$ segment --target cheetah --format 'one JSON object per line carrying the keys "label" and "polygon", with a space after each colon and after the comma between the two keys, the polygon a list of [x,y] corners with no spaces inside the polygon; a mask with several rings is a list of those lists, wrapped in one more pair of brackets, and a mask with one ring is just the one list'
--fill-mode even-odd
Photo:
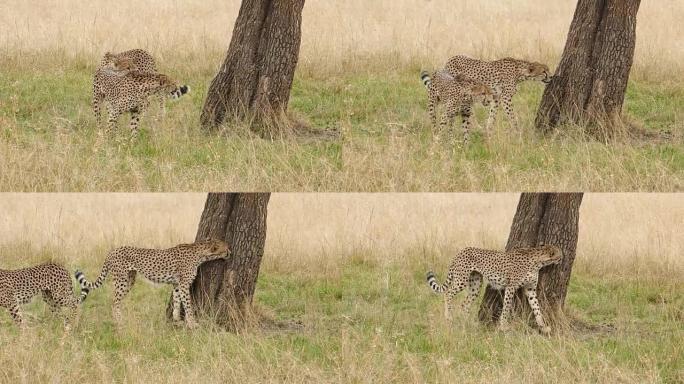
{"label": "cheetah", "polygon": [[469,289],[468,295],[462,306],[464,310],[468,309],[477,297],[479,293],[483,276],[487,279],[490,286],[499,290],[504,289],[504,296],[502,312],[500,317],[499,328],[507,328],[513,297],[517,289],[523,289],[534,314],[537,325],[542,333],[547,334],[551,331],[545,323],[542,316],[536,294],[536,288],[540,269],[546,266],[560,263],[562,256],[562,252],[560,248],[554,245],[544,245],[539,247],[527,248],[518,248],[508,252],[474,248],[465,248],[455,256],[448,270],[446,281],[439,285],[432,270],[427,275],[427,282],[435,293],[445,293],[444,311],[446,319],[451,319],[452,303],[453,297],[468,285]]}
{"label": "cheetah", "polygon": [[437,128],[436,108],[440,102],[445,104],[446,110],[442,115],[440,122],[440,131],[448,128],[450,141],[454,140],[451,127],[451,123],[454,117],[459,113],[462,117],[463,140],[466,145],[469,140],[469,129],[472,110],[471,110],[473,102],[479,102],[487,107],[493,100],[493,92],[488,86],[465,78],[461,76],[453,76],[444,70],[440,70],[433,73],[433,77],[430,76],[427,71],[422,71],[420,76],[423,83],[427,90],[428,96],[428,111],[433,127]]}
{"label": "cheetah", "polygon": [[[137,70],[143,72],[148,72],[157,73],[156,61],[152,55],[146,51],[141,49],[133,49],[119,53],[106,52],[101,61],[98,69],[106,69],[113,73],[120,74],[124,74],[132,70]],[[159,107],[159,112],[157,117],[165,115],[166,111],[165,102],[166,96],[163,92],[153,95],[158,99]]]}
{"label": "cheetah", "polygon": [[473,80],[481,82],[491,87],[497,97],[490,108],[486,125],[486,129],[490,131],[495,119],[499,103],[503,103],[504,109],[513,129],[518,130],[513,111],[512,99],[516,92],[518,83],[528,80],[541,81],[546,84],[550,82],[552,77],[549,73],[549,69],[547,65],[535,62],[531,62],[512,58],[505,58],[493,61],[485,61],[461,55],[457,55],[449,59],[444,68],[453,75],[461,75]]}
{"label": "cheetah", "polygon": [[93,109],[99,123],[100,120],[100,106],[103,102],[107,103],[109,118],[106,133],[111,135],[119,115],[126,112],[131,112],[130,128],[133,138],[137,137],[140,115],[148,107],[148,97],[154,94],[161,93],[168,97],[176,99],[189,92],[189,87],[185,85],[180,86],[167,75],[149,72],[143,72],[136,70],[127,70],[125,65],[124,69],[100,68],[95,72],[93,86]]}
{"label": "cheetah", "polygon": [[13,320],[18,326],[23,327],[23,322],[20,305],[30,302],[33,297],[40,293],[43,299],[49,306],[53,313],[59,312],[62,307],[69,307],[69,312],[64,319],[65,331],[69,332],[72,323],[78,323],[78,306],[87,295],[87,290],[82,289],[80,297],[75,297],[69,272],[62,266],[52,263],[46,263],[36,266],[15,270],[6,270],[0,269],[0,306],[7,308]]}
{"label": "cheetah", "polygon": [[181,303],[185,310],[187,324],[190,329],[196,327],[190,293],[190,287],[196,276],[198,268],[202,263],[212,260],[228,258],[230,253],[228,245],[220,240],[208,240],[189,244],[182,244],[166,249],[154,249],[138,248],[127,246],[114,249],[108,253],[100,274],[95,282],[89,282],[81,271],[76,271],[75,276],[80,285],[86,288],[86,296],[89,291],[100,287],[104,282],[107,276],[111,274],[114,284],[114,297],[112,306],[113,318],[117,324],[121,325],[121,313],[120,304],[132,287],[138,272],[153,283],[161,283],[170,284],[174,287],[173,294],[173,316],[174,322],[180,320]]}

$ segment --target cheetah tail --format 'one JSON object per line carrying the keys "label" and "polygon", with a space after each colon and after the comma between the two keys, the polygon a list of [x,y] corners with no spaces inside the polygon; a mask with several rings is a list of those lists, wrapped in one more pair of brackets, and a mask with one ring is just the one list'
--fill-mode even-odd
{"label": "cheetah tail", "polygon": [[82,303],[86,299],[88,295],[90,290],[89,286],[90,284],[86,279],[84,275],[80,270],[76,270],[75,273],[75,277],[77,280],[79,284],[80,288],[80,295],[77,302]]}
{"label": "cheetah tail", "polygon": [[177,99],[186,94],[190,92],[190,87],[186,85],[182,85],[177,88],[173,91],[171,92],[170,97],[173,99]]}
{"label": "cheetah tail", "polygon": [[447,279],[444,284],[439,284],[434,273],[430,270],[427,274],[427,282],[428,284],[434,292],[439,293],[444,293],[447,289],[451,282],[451,274],[448,274]]}
{"label": "cheetah tail", "polygon": [[429,88],[431,84],[431,78],[427,71],[425,71],[423,70],[420,75],[421,80],[426,88]]}
{"label": "cheetah tail", "polygon": [[104,282],[108,274],[108,269],[106,264],[105,264],[100,274],[95,282],[89,282],[81,271],[77,270],[75,273],[75,277],[79,284],[81,289],[80,302],[83,302],[87,297],[90,291],[91,290],[99,288]]}

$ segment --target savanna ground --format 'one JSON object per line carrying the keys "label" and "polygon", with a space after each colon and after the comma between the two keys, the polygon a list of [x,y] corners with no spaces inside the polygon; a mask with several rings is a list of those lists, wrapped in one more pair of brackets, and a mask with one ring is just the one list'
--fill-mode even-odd
{"label": "savanna ground", "polygon": [[[124,332],[116,334],[110,316],[111,291],[109,284],[89,296],[83,307],[80,326],[61,346],[61,322],[38,300],[24,308],[30,324],[21,336],[4,310],[0,314],[0,382],[205,382],[477,382],[676,383],[684,381],[683,329],[684,313],[684,239],[680,235],[684,212],[681,196],[674,194],[587,194],[581,207],[578,252],[565,309],[572,315],[590,323],[611,325],[613,330],[594,332],[566,330],[545,338],[518,322],[505,334],[478,325],[473,316],[456,316],[451,325],[443,319],[441,298],[432,293],[424,281],[426,270],[433,267],[441,278],[454,251],[468,245],[501,248],[505,243],[518,198],[517,194],[314,194],[274,194],[269,207],[267,243],[255,299],[256,310],[264,316],[292,326],[281,329],[252,327],[239,334],[221,332],[204,319],[202,328],[192,331],[171,326],[163,317],[170,289],[138,282],[124,304]],[[80,266],[92,277],[98,272],[107,249],[125,244],[153,247],[169,246],[193,240],[205,194],[138,195],[128,194],[78,195],[5,194],[0,203],[0,264],[3,268],[20,267],[51,259],[64,263],[71,270]]]}
{"label": "savanna ground", "polygon": [[[492,0],[476,2],[429,1],[382,1],[308,2],[304,9],[301,53],[290,102],[290,112],[316,130],[340,130],[342,139],[323,140],[292,137],[269,142],[248,133],[244,126],[227,125],[220,134],[203,133],[197,121],[206,89],[224,55],[240,2],[196,1],[174,2],[150,1],[143,7],[131,0],[85,2],[70,0],[37,11],[36,3],[11,0],[0,6],[0,175],[0,190],[74,191],[283,190],[369,191],[388,190],[522,190],[681,191],[684,173],[683,122],[684,88],[684,46],[682,42],[684,3],[676,0],[643,3],[639,12],[636,54],[624,110],[628,122],[654,134],[655,140],[624,139],[605,145],[584,136],[579,127],[563,127],[558,133],[543,137],[535,133],[532,124],[543,85],[524,83],[515,99],[521,130],[513,133],[502,114],[490,138],[485,138],[477,125],[472,146],[454,152],[445,146],[433,154],[429,151],[432,132],[425,110],[425,92],[417,77],[421,68],[435,69],[457,52],[487,59],[511,56],[544,62],[555,68],[563,47],[576,1],[524,0],[509,4]],[[92,72],[103,52],[142,47],[157,55],[161,70],[192,86],[191,96],[169,105],[166,118],[154,122],[155,108],[143,119],[141,140],[133,145],[108,144],[94,153],[97,128],[90,108]],[[120,137],[127,137],[125,118],[119,120]],[[477,109],[478,122],[484,122],[484,109]]]}

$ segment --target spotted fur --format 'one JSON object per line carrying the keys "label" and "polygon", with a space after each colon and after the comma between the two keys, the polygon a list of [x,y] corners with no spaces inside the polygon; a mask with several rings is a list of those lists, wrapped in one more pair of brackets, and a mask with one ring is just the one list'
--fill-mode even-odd
{"label": "spotted fur", "polygon": [[450,141],[453,141],[452,121],[456,115],[462,115],[463,140],[466,145],[469,140],[469,129],[472,112],[472,106],[474,102],[479,102],[486,106],[490,104],[493,100],[493,92],[488,86],[478,82],[467,79],[461,76],[453,76],[444,70],[440,70],[433,73],[432,77],[425,71],[421,72],[421,79],[427,90],[428,100],[428,111],[433,127],[437,129],[437,123],[436,108],[441,103],[445,104],[446,110],[441,115],[439,131],[443,131],[447,128]]}
{"label": "spotted fur", "polygon": [[[99,69],[108,69],[115,73],[124,74],[132,70],[137,70],[143,72],[147,72],[158,73],[154,57],[147,51],[140,49],[133,49],[119,53],[115,53],[107,52],[103,57],[100,64]],[[162,92],[152,95],[158,99],[159,109],[157,117],[165,115],[166,111],[166,95]]]}
{"label": "spotted fur", "polygon": [[120,304],[133,285],[138,272],[153,283],[173,284],[173,319],[177,321],[180,317],[181,303],[185,311],[186,320],[189,327],[196,326],[193,307],[191,302],[190,287],[196,277],[198,266],[207,261],[228,257],[230,250],[225,242],[218,240],[209,240],[190,244],[183,244],[167,249],[154,249],[138,248],[127,246],[111,250],[106,258],[100,274],[95,282],[89,282],[81,271],[76,271],[75,275],[80,284],[89,290],[98,289],[109,275],[114,283],[113,316],[117,324],[121,324],[121,313]]}
{"label": "spotted fur", "polygon": [[23,325],[23,320],[20,305],[30,302],[32,298],[40,293],[43,299],[55,314],[63,307],[67,307],[69,312],[64,319],[65,330],[69,331],[72,323],[78,323],[78,305],[87,295],[87,291],[82,291],[80,297],[75,297],[69,272],[62,266],[52,263],[46,263],[36,266],[15,270],[6,270],[0,269],[0,306],[7,308],[15,323],[19,326]]}
{"label": "spotted fur", "polygon": [[427,281],[434,292],[445,294],[445,315],[446,319],[451,319],[452,303],[453,297],[467,286],[469,290],[468,295],[463,304],[463,309],[467,310],[479,294],[483,276],[488,280],[488,284],[496,289],[504,289],[504,301],[499,325],[504,329],[507,325],[513,297],[517,289],[522,288],[533,311],[539,329],[544,333],[549,333],[550,329],[544,322],[536,295],[536,289],[538,278],[539,270],[545,266],[560,263],[562,256],[560,248],[554,245],[545,245],[540,247],[528,248],[520,248],[507,252],[475,248],[466,248],[455,256],[448,270],[446,281],[440,285],[432,271],[427,273]]}
{"label": "spotted fur", "polygon": [[540,63],[508,58],[492,61],[485,61],[459,55],[451,58],[446,64],[445,69],[453,75],[461,75],[473,80],[481,82],[489,86],[494,92],[496,96],[494,102],[490,107],[486,128],[490,130],[494,122],[499,103],[503,103],[504,109],[513,128],[516,129],[515,116],[513,112],[512,99],[516,92],[518,83],[527,80],[541,81],[547,83],[551,81],[548,66]]}
{"label": "spotted fur", "polygon": [[137,136],[140,116],[148,106],[148,98],[155,94],[161,94],[171,98],[178,98],[188,92],[190,88],[185,85],[180,86],[167,75],[150,72],[143,72],[133,69],[132,64],[125,60],[118,63],[123,66],[114,69],[106,67],[98,69],[94,75],[93,90],[93,108],[98,121],[100,120],[100,107],[103,102],[107,102],[108,116],[107,134],[111,134],[120,115],[127,112],[131,113],[130,129],[133,137]]}

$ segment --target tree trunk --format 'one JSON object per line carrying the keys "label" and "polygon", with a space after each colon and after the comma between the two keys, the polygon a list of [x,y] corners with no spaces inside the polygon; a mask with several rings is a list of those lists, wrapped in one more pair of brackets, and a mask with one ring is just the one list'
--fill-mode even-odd
{"label": "tree trunk", "polygon": [[[514,217],[506,247],[507,251],[521,247],[531,247],[549,244],[558,245],[564,254],[560,264],[543,268],[540,272],[537,291],[542,313],[549,324],[557,324],[562,318],[562,312],[575,255],[578,236],[579,208],[583,197],[582,193],[523,193],[520,198],[516,213]],[[479,319],[486,323],[492,323],[498,320],[502,305],[502,292],[487,287],[479,312]],[[531,312],[522,291],[516,293],[513,313],[529,317]]]}
{"label": "tree trunk", "polygon": [[641,0],[579,0],[574,15],[560,62],[551,83],[545,88],[535,121],[536,127],[545,133],[560,124],[567,123],[587,124],[590,133],[604,140],[612,137],[622,128],[621,111],[634,54],[636,34],[636,16]]}
{"label": "tree trunk", "polygon": [[200,118],[202,126],[209,129],[215,128],[227,119],[235,118],[243,119],[251,115],[258,121],[272,121],[286,110],[296,65],[298,60],[301,37],[301,15],[305,0],[243,0],[234,28],[230,45],[226,56],[218,72],[210,85]]}
{"label": "tree trunk", "polygon": [[[212,238],[224,240],[229,244],[231,255],[228,261],[216,260],[202,264],[198,270],[198,275],[191,288],[191,292],[193,303],[199,315],[211,315],[219,325],[232,329],[238,329],[243,324],[252,302],[264,248],[266,232],[267,205],[270,197],[270,193],[210,193],[207,198],[196,236],[196,241]],[[173,303],[169,302],[166,315],[171,319]]]}

